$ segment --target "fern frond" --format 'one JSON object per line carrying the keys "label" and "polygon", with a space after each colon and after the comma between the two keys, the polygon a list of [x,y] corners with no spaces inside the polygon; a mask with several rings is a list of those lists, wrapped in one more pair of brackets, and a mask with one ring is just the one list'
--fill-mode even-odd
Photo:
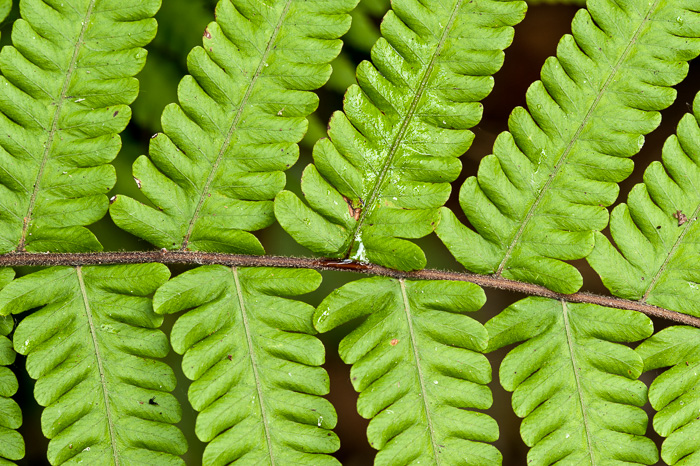
{"label": "fern frond", "polygon": [[12,9],[12,0],[0,0],[0,22],[4,22],[6,20],[10,13]]}
{"label": "fern frond", "polygon": [[0,55],[0,219],[0,252],[17,251],[46,251],[69,252],[101,249],[99,242],[84,226],[102,218],[108,209],[107,193],[115,183],[114,169],[109,163],[118,153],[121,143],[118,135],[129,122],[131,112],[128,106],[138,94],[138,82],[133,76],[142,68],[146,57],[144,47],[156,34],[156,22],[152,17],[160,6],[160,0],[66,0],[59,2],[44,0],[23,0],[20,6],[22,18],[15,22],[12,33],[13,47],[4,47]]}
{"label": "fern frond", "polygon": [[204,32],[203,47],[196,47],[187,58],[190,74],[181,81],[178,91],[179,104],[166,106],[162,116],[163,134],[156,134],[150,141],[149,158],[142,156],[134,163],[133,174],[143,192],[156,208],[150,207],[124,196],[117,196],[110,209],[111,216],[119,227],[162,248],[260,254],[265,252],[258,240],[249,232],[269,226],[274,220],[272,200],[285,184],[285,171],[298,157],[298,144],[307,129],[306,116],[316,109],[318,98],[311,91],[323,86],[330,74],[330,62],[340,51],[341,43],[338,39],[350,26],[349,12],[358,0],[317,0],[300,2],[289,0],[220,0],[216,10],[216,22],[211,23]]}
{"label": "fern frond", "polygon": [[[17,391],[19,385],[13,371],[6,367],[0,367],[0,464],[15,464],[10,462],[22,459],[25,454],[25,446],[23,438],[17,431],[22,423],[22,414],[19,406],[11,398]],[[0,317],[0,366],[9,366],[15,361],[16,354],[10,340],[6,337],[14,329],[14,321],[10,316]],[[0,289],[12,281],[15,272],[9,268],[1,268],[0,273]]]}
{"label": "fern frond", "polygon": [[665,438],[661,451],[661,458],[669,465],[692,465],[700,463],[700,422],[698,415],[700,408],[700,394],[697,389],[700,379],[697,372],[700,368],[700,330],[689,327],[675,326],[664,329],[642,343],[636,350],[644,362],[644,372],[671,366],[671,368],[656,377],[649,389],[649,401],[657,413],[654,418],[653,425],[656,432]]}
{"label": "fern frond", "polygon": [[163,358],[169,351],[167,338],[159,329],[163,317],[154,314],[149,295],[169,278],[169,270],[163,264],[141,264],[128,266],[62,267],[46,269],[15,280],[0,291],[0,314],[19,313],[35,308],[39,309],[24,317],[14,332],[14,347],[17,352],[27,356],[27,371],[36,381],[34,393],[37,403],[46,407],[42,416],[42,431],[50,439],[47,457],[52,465],[74,462],[105,465],[132,464],[183,464],[179,456],[188,449],[184,436],[173,424],[180,421],[181,410],[177,401],[169,392],[175,388],[176,379],[170,367],[154,358]]}
{"label": "fern frond", "polygon": [[474,135],[468,129],[480,121],[482,110],[479,103],[493,88],[493,75],[503,64],[503,50],[512,42],[514,25],[524,18],[525,3],[517,1],[484,0],[477,2],[461,0],[440,1],[396,0],[382,22],[382,37],[372,49],[372,63],[364,62],[357,67],[358,85],[351,86],[345,95],[344,112],[336,112],[331,119],[327,139],[320,140],[314,147],[314,164],[307,167],[302,178],[302,187],[308,206],[288,190],[278,194],[275,203],[275,213],[282,227],[299,243],[317,253],[336,258],[347,257],[403,270],[420,269],[426,265],[425,254],[416,244],[401,238],[420,238],[431,233],[438,218],[438,208],[445,203],[450,193],[449,183],[458,177],[461,167],[458,158],[470,145]]}
{"label": "fern frond", "polygon": [[515,414],[524,419],[520,430],[523,440],[531,449],[528,454],[528,464],[542,465],[563,464],[655,464],[659,455],[653,442],[645,436],[648,418],[641,408],[646,402],[647,388],[638,378],[643,368],[642,359],[631,349],[621,343],[635,342],[651,335],[653,328],[649,318],[640,313],[585,304],[575,304],[543,298],[530,298],[516,302],[485,324],[489,337],[489,349],[493,350],[515,343],[523,342],[504,358],[499,371],[501,385],[512,393],[512,404]]}
{"label": "fern frond", "polygon": [[203,464],[299,464],[330,465],[339,463],[327,454],[338,450],[339,442],[332,430],[338,420],[332,405],[321,397],[329,392],[329,378],[321,365],[325,359],[323,344],[311,334],[315,332],[312,324],[313,306],[283,297],[311,292],[320,285],[321,275],[311,270],[206,266],[179,275],[158,290],[154,298],[155,311],[163,314],[189,310],[176,321],[171,334],[171,342],[176,352],[183,355],[183,371],[193,382],[189,390],[189,401],[199,413],[194,431],[202,441],[208,442],[203,459]]}
{"label": "fern frond", "polygon": [[374,464],[500,464],[501,456],[495,447],[483,442],[492,442],[498,439],[498,425],[488,415],[472,410],[490,408],[493,396],[486,385],[491,379],[491,368],[486,358],[480,353],[486,349],[488,338],[482,325],[463,314],[478,310],[485,302],[484,292],[478,286],[465,282],[409,281],[375,277],[352,282],[331,293],[318,307],[314,319],[317,330],[325,332],[355,318],[364,318],[363,322],[340,342],[339,353],[344,362],[352,364],[351,379],[354,387],[359,392],[358,411],[360,415],[371,420],[368,429],[369,444],[379,450]]}
{"label": "fern frond", "polygon": [[697,221],[700,212],[700,93],[694,100],[694,114],[687,114],[680,120],[676,135],[670,137],[664,145],[661,162],[653,161],[644,173],[644,183],[637,184],[630,192],[627,204],[620,204],[611,212],[610,230],[619,252],[601,232],[596,234],[596,246],[587,259],[610,291],[620,297],[644,302],[691,315],[700,316],[700,228]]}
{"label": "fern frond", "polygon": [[687,75],[688,61],[700,53],[700,15],[691,4],[682,0],[628,1],[590,0],[587,10],[579,10],[572,23],[572,35],[567,35],[560,41],[556,57],[549,58],[543,67],[540,81],[535,82],[527,92],[528,110],[516,107],[509,119],[509,132],[501,133],[494,144],[494,153],[481,161],[477,177],[468,178],[460,192],[460,204],[473,229],[463,226],[452,212],[444,208],[436,232],[456,258],[470,271],[540,284],[562,293],[576,292],[582,284],[581,275],[574,267],[561,261],[584,258],[594,247],[594,232],[604,229],[609,219],[606,207],[615,202],[619,189],[617,184],[631,173],[633,164],[630,159],[642,146],[645,135],[658,126],[661,117],[658,111],[667,107],[674,101],[676,93],[671,87]]}

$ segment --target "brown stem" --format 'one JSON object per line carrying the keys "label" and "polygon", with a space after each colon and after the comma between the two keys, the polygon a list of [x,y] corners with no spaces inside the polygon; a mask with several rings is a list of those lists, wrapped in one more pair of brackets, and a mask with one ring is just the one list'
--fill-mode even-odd
{"label": "brown stem", "polygon": [[645,314],[700,328],[700,318],[694,317],[641,302],[583,292],[571,294],[562,294],[554,292],[542,286],[485,275],[428,269],[417,271],[404,272],[372,264],[366,264],[353,261],[275,256],[256,256],[184,251],[139,251],[135,252],[69,253],[12,253],[0,255],[0,266],[82,266],[106,264],[130,264],[156,262],[166,264],[178,264],[201,265],[217,264],[240,267],[263,267],[306,268],[319,270],[346,271],[401,279],[424,280],[446,280],[471,282],[484,287],[493,288],[578,303],[588,303],[609,307],[636,311]]}

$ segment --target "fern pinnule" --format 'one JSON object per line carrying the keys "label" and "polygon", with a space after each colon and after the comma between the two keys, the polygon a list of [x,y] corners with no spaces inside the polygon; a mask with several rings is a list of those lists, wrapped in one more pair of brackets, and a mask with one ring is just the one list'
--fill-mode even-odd
{"label": "fern pinnule", "polygon": [[644,183],[637,184],[630,192],[627,203],[618,205],[611,213],[610,231],[618,249],[601,233],[596,234],[595,248],[587,259],[607,287],[614,295],[655,305],[695,316],[700,316],[700,230],[697,219],[700,212],[700,93],[694,101],[694,114],[687,114],[680,121],[676,135],[670,137],[664,145],[661,162],[653,161],[644,173]]}
{"label": "fern pinnule", "polygon": [[167,337],[158,328],[163,318],[154,313],[149,296],[168,279],[170,272],[163,264],[138,264],[134,265],[87,267],[53,267],[16,279],[0,291],[0,314],[18,313],[37,308],[20,322],[14,333],[14,347],[17,352],[27,356],[27,372],[37,381],[33,392],[39,404],[46,407],[42,415],[42,431],[50,439],[47,456],[52,465],[81,461],[90,464],[182,464],[181,456],[187,449],[185,438],[173,424],[181,421],[180,403],[170,394],[176,383],[174,374],[168,365],[155,359],[164,357],[169,351]]}
{"label": "fern pinnule", "polygon": [[[18,381],[12,370],[7,367],[0,367],[0,464],[15,464],[10,462],[22,459],[25,453],[25,446],[23,438],[17,430],[22,425],[22,412],[16,402],[10,398],[18,391]],[[0,366],[8,366],[14,363],[16,355],[11,340],[7,337],[14,328],[14,320],[11,316],[0,317]],[[14,271],[10,268],[1,268],[0,273],[0,289],[11,282],[14,277]]]}
{"label": "fern pinnule", "polygon": [[250,464],[294,464],[337,465],[337,461],[328,455],[339,448],[338,438],[331,431],[337,420],[332,404],[320,397],[329,393],[329,378],[321,365],[325,358],[323,345],[313,334],[312,318],[314,310],[310,305],[282,297],[311,292],[319,286],[321,277],[316,271],[300,269],[242,268],[218,266],[204,266],[179,275],[158,290],[154,298],[155,311],[164,314],[187,310],[176,322],[171,333],[171,342],[176,352],[183,355],[183,372],[193,381],[188,393],[193,408],[199,412],[194,432],[207,444],[202,463],[214,465],[235,463]]}
{"label": "fern pinnule", "polygon": [[491,367],[481,352],[487,347],[487,335],[482,325],[464,314],[480,309],[485,301],[485,294],[478,286],[463,282],[409,281],[375,277],[351,282],[332,292],[317,308],[314,320],[317,330],[324,332],[357,318],[363,321],[340,342],[339,353],[344,362],[352,365],[351,380],[356,390],[360,393],[357,406],[360,415],[371,420],[368,429],[369,445],[379,450],[374,464],[466,464],[471,465],[500,464],[501,454],[489,443],[498,439],[498,426],[489,416],[474,410],[490,408],[492,401],[491,392],[486,385],[491,379]]}
{"label": "fern pinnule", "polygon": [[436,232],[453,254],[469,271],[539,284],[558,292],[573,293],[583,285],[581,275],[574,267],[561,261],[585,258],[594,247],[594,232],[606,227],[609,218],[606,208],[616,200],[619,189],[617,184],[631,174],[633,163],[628,159],[642,148],[645,135],[657,127],[661,118],[658,112],[672,104],[676,94],[672,87],[687,75],[688,61],[700,53],[700,15],[688,1],[632,1],[591,0],[574,16],[571,35],[565,35],[559,43],[556,57],[549,58],[542,67],[541,80],[534,83],[527,92],[527,110],[516,107],[509,119],[509,132],[501,133],[495,141],[493,154],[482,159],[477,176],[467,179],[460,192],[460,204],[473,229],[463,226],[452,212],[444,208]]}
{"label": "fern pinnule", "polygon": [[494,85],[492,76],[503,64],[503,51],[513,40],[513,28],[524,16],[526,4],[518,1],[487,0],[476,2],[453,0],[446,2],[421,2],[417,0],[396,0],[382,22],[382,36],[372,48],[372,62],[362,62],[357,69],[358,85],[351,86],[345,95],[344,112],[335,112],[329,124],[328,139],[322,139],[313,147],[314,164],[307,167],[302,178],[302,187],[308,206],[290,191],[280,192],[275,201],[275,215],[282,226],[297,242],[317,253],[336,258],[350,258],[404,270],[421,269],[426,263],[424,253],[417,245],[402,238],[419,238],[432,233],[439,209],[446,202],[451,190],[449,183],[458,177],[461,166],[458,158],[470,145],[474,135],[468,130],[480,121],[482,110],[479,101],[488,95]]}
{"label": "fern pinnule", "polygon": [[673,326],[660,331],[637,347],[636,351],[644,361],[644,372],[667,367],[671,367],[656,377],[649,387],[649,400],[652,407],[657,411],[653,421],[654,430],[660,435],[665,438],[661,449],[661,457],[668,466],[677,465],[689,466],[700,462],[700,444],[698,440],[700,432],[700,420],[697,415],[700,410],[700,394],[697,389],[700,379],[698,372],[700,368],[700,331],[696,328],[680,326]]}
{"label": "fern pinnule", "polygon": [[152,17],[160,6],[160,0],[67,0],[59,3],[42,0],[23,0],[20,4],[21,18],[14,23],[12,34],[13,46],[3,47],[0,57],[0,204],[0,252],[43,251],[69,252],[99,250],[101,246],[93,234],[83,227],[103,218],[108,206],[107,193],[115,183],[114,168],[108,163],[116,156],[121,144],[118,135],[130,120],[130,104],[138,93],[138,83],[134,77],[144,65],[146,53],[143,47],[155,36],[156,24]]}
{"label": "fern pinnule", "polygon": [[489,337],[489,351],[520,342],[504,359],[499,370],[500,382],[505,389],[512,392],[512,404],[515,414],[524,419],[519,430],[524,441],[530,448],[527,458],[528,464],[544,465],[565,464],[604,464],[616,462],[623,464],[657,464],[658,453],[653,441],[645,437],[648,416],[641,408],[647,401],[647,388],[638,378],[642,372],[643,364],[640,356],[623,344],[638,341],[651,336],[653,329],[651,319],[640,313],[585,304],[577,304],[543,298],[529,297],[513,304],[485,324]]}
{"label": "fern pinnule", "polygon": [[[372,47],[380,35],[378,22],[389,8],[389,0],[361,0],[358,4],[350,13],[352,20],[351,27],[343,37],[344,49],[332,63],[333,72],[323,88],[338,94],[337,98],[341,98],[349,86],[356,83],[355,72],[356,61],[352,58],[359,53],[363,55],[369,55]],[[315,113],[309,116],[309,127],[301,143],[302,147],[312,148],[317,141],[326,136],[327,122],[322,120],[318,114]]]}
{"label": "fern pinnule", "polygon": [[271,200],[285,185],[285,171],[298,157],[298,144],[307,129],[306,116],[315,110],[319,98],[311,92],[325,83],[330,74],[330,62],[340,51],[341,43],[338,39],[350,26],[349,12],[358,0],[268,1],[222,0],[217,4],[216,19],[204,32],[203,47],[194,48],[188,57],[189,75],[182,80],[178,89],[179,104],[167,105],[162,116],[163,134],[157,134],[151,139],[149,157],[141,156],[134,164],[133,172],[138,184],[154,207],[147,206],[127,197],[117,196],[109,212],[118,226],[162,248],[256,254],[264,253],[261,243],[249,232],[269,226],[274,220]]}

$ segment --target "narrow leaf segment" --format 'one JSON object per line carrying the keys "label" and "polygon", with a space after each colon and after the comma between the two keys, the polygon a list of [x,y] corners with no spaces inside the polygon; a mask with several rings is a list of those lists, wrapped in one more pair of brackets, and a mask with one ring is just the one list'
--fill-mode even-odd
{"label": "narrow leaf segment", "polygon": [[617,184],[631,174],[633,163],[629,158],[638,152],[644,143],[644,136],[659,125],[660,111],[674,102],[676,92],[670,87],[681,81],[689,71],[687,61],[700,54],[700,15],[684,0],[635,0],[627,1],[591,0],[573,17],[572,34],[564,36],[559,44],[556,57],[549,58],[543,67],[540,81],[535,82],[526,93],[528,109],[516,107],[509,120],[509,131],[498,135],[493,153],[481,161],[477,177],[468,178],[460,192],[460,204],[472,228],[462,225],[452,212],[443,208],[437,233],[456,258],[470,271],[539,284],[561,293],[574,293],[583,285],[581,276],[576,268],[561,261],[584,258],[594,247],[594,232],[606,227],[609,218],[606,208],[616,200],[619,190]]}
{"label": "narrow leaf segment", "polygon": [[200,440],[208,443],[203,456],[203,465],[261,464],[282,466],[292,464],[338,465],[337,460],[327,455],[339,449],[339,439],[329,430],[336,426],[337,417],[331,404],[321,397],[329,393],[329,379],[322,365],[325,357],[323,344],[313,334],[312,318],[314,310],[310,305],[283,297],[311,292],[319,286],[322,277],[316,271],[263,268],[230,268],[222,266],[205,266],[183,273],[160,288],[154,298],[156,312],[164,314],[188,310],[176,321],[171,334],[171,342],[176,352],[183,355],[183,371],[193,382],[189,390],[189,399],[194,409],[200,412],[194,429]]}
{"label": "narrow leaf segment", "polygon": [[317,0],[307,1],[277,0],[256,1],[242,0],[221,0],[216,7],[216,20],[204,31],[203,46],[192,50],[188,57],[189,76],[184,77],[178,89],[179,104],[167,105],[162,116],[163,134],[153,135],[148,156],[135,160],[133,171],[137,184],[153,206],[147,206],[125,196],[117,196],[110,209],[111,216],[119,227],[161,248],[255,254],[265,253],[259,241],[249,232],[269,226],[274,220],[272,199],[285,185],[285,171],[298,157],[298,144],[307,129],[306,116],[317,108],[318,98],[311,92],[324,84],[330,75],[330,61],[338,55],[342,44],[338,38],[351,26],[349,12],[358,0]]}
{"label": "narrow leaf segment", "polygon": [[418,238],[431,234],[438,219],[438,208],[447,201],[451,189],[449,183],[459,175],[461,165],[458,159],[470,146],[474,135],[468,130],[481,120],[482,108],[478,102],[489,94],[493,85],[493,75],[503,64],[503,51],[513,39],[513,26],[523,19],[526,7],[524,2],[491,0],[474,1],[456,0],[441,1],[396,0],[381,24],[382,36],[372,48],[372,62],[362,62],[357,69],[357,85],[350,86],[345,96],[343,112],[336,112],[331,119],[328,131],[329,139],[322,139],[313,147],[314,164],[305,169],[302,179],[302,190],[309,205],[287,190],[279,194],[275,202],[275,213],[281,225],[296,241],[315,252],[332,258],[349,258],[404,270],[420,269],[426,265],[425,254],[416,244],[401,238]]}
{"label": "narrow leaf segment", "polygon": [[158,329],[163,319],[154,313],[149,295],[169,278],[168,268],[161,264],[142,264],[129,266],[69,267],[50,268],[17,279],[0,291],[0,314],[19,313],[39,307],[21,321],[14,332],[14,347],[17,352],[27,356],[27,371],[32,378],[37,379],[34,392],[37,403],[46,407],[42,416],[42,431],[50,440],[47,454],[50,464],[77,463],[111,465],[144,464],[175,465],[184,464],[179,456],[188,449],[183,435],[173,424],[180,421],[182,411],[177,401],[169,392],[175,388],[176,379],[170,367],[155,359],[164,357],[169,351],[167,337]]}
{"label": "narrow leaf segment", "polygon": [[101,250],[101,246],[93,234],[83,227],[103,218],[108,206],[107,193],[115,183],[115,170],[109,163],[118,153],[121,143],[118,135],[130,120],[131,112],[128,106],[138,94],[138,83],[134,76],[144,65],[147,53],[143,48],[156,34],[156,22],[152,17],[160,6],[160,0],[65,0],[60,2],[40,0],[24,0],[20,4],[21,19],[15,21],[12,32],[12,46],[4,47],[0,53],[0,225],[0,251],[42,251],[72,252]]}
{"label": "narrow leaf segment", "polygon": [[371,421],[368,428],[369,443],[378,451],[375,464],[432,464],[439,465],[462,464],[471,465],[500,464],[501,454],[489,443],[498,439],[498,425],[489,415],[476,411],[491,407],[493,397],[487,385],[491,380],[491,369],[488,361],[481,352],[486,349],[488,338],[483,326],[464,314],[478,310],[485,302],[484,292],[476,285],[460,282],[411,281],[374,277],[351,282],[330,294],[317,308],[314,322],[318,330],[324,332],[357,318],[363,319],[358,327],[341,341],[339,351],[342,360],[352,365],[351,378],[354,387],[359,392],[358,413]]}
{"label": "narrow leaf segment", "polygon": [[[14,320],[11,316],[0,317],[0,465],[15,464],[10,462],[21,460],[25,454],[25,446],[23,438],[16,430],[22,425],[22,414],[19,406],[10,398],[18,391],[18,383],[16,377],[10,368],[4,366],[12,365],[15,361],[16,353],[8,336],[14,327]],[[14,271],[9,268],[1,268],[0,273],[0,288],[6,286],[14,278]]]}
{"label": "narrow leaf segment", "polygon": [[664,329],[641,344],[635,351],[643,358],[645,372],[670,366],[670,368],[656,377],[649,389],[649,400],[652,406],[657,412],[653,422],[654,430],[665,439],[661,449],[661,457],[666,464],[688,466],[700,463],[700,445],[698,441],[700,434],[700,420],[698,416],[700,409],[700,394],[697,389],[700,384],[700,330],[689,327],[676,326]]}
{"label": "narrow leaf segment", "polygon": [[641,340],[651,335],[653,328],[649,318],[638,313],[586,304],[576,304],[542,298],[526,298],[510,306],[485,325],[490,337],[489,349],[494,350],[515,343],[521,343],[504,358],[499,371],[501,385],[512,393],[512,404],[515,414],[524,419],[520,429],[523,440],[531,448],[528,454],[528,464],[543,465],[566,464],[598,465],[611,463],[652,465],[659,460],[654,442],[644,436],[647,428],[647,416],[641,408],[646,402],[647,388],[638,378],[642,372],[642,360],[633,350],[622,344]]}
{"label": "narrow leaf segment", "polygon": [[700,228],[698,224],[700,209],[700,94],[695,98],[694,107],[695,113],[685,115],[679,123],[676,135],[670,137],[664,145],[661,162],[653,161],[644,173],[644,183],[637,184],[630,192],[627,204],[620,204],[611,212],[610,230],[619,252],[603,234],[597,232],[595,250],[586,258],[600,276],[603,282],[614,295],[655,305],[695,316],[700,316]]}

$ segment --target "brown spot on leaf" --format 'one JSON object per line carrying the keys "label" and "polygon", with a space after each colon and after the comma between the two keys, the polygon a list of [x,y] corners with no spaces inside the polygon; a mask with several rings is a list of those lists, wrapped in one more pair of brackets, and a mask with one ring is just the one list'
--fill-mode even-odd
{"label": "brown spot on leaf", "polygon": [[211,39],[211,34],[208,30],[208,29],[209,28],[205,29],[203,36],[207,39]]}
{"label": "brown spot on leaf", "polygon": [[686,215],[681,212],[683,211],[677,210],[676,213],[672,214],[672,215],[678,222],[678,226],[681,226],[688,221],[688,219]]}
{"label": "brown spot on leaf", "polygon": [[119,111],[115,111],[113,114],[113,117],[116,117],[118,115]]}
{"label": "brown spot on leaf", "polygon": [[343,197],[343,198],[348,205],[349,211],[350,216],[352,217],[357,221],[359,220],[361,212],[362,212],[362,207],[359,207],[355,208],[353,204],[353,201],[348,198],[344,196]]}
{"label": "brown spot on leaf", "polygon": [[399,342],[400,341],[396,338],[395,338],[393,339],[392,339],[390,343],[391,345],[392,346],[396,346]]}

